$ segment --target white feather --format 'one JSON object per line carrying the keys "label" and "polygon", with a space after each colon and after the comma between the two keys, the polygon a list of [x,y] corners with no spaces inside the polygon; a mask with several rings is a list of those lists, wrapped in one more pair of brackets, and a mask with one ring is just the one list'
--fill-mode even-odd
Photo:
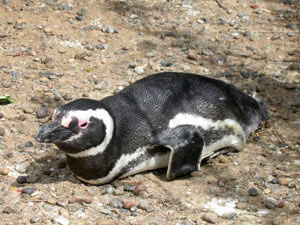
{"label": "white feather", "polygon": [[[69,112],[65,117],[70,117],[70,118],[74,116],[81,119],[88,121],[92,117],[98,118],[98,119],[103,121],[103,122],[106,127],[106,133],[105,137],[103,141],[100,145],[97,146],[74,154],[68,153],[67,154],[72,157],[77,158],[91,156],[93,156],[104,152],[111,140],[113,135],[114,125],[113,119],[107,111],[103,109],[99,109],[95,110],[89,109],[91,110],[81,111],[81,110]],[[77,138],[80,138],[81,134],[77,134],[79,135],[74,136],[67,140],[65,141],[71,141]]]}

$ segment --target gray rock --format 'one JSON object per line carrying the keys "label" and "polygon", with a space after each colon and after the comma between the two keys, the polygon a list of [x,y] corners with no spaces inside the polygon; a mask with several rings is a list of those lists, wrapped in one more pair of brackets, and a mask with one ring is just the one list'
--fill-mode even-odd
{"label": "gray rock", "polygon": [[146,57],[151,58],[155,57],[156,55],[156,53],[152,51],[146,53]]}
{"label": "gray rock", "polygon": [[47,108],[43,108],[45,107],[41,108],[40,108],[36,110],[36,117],[39,118],[44,118],[48,115],[48,111]]}
{"label": "gray rock", "polygon": [[191,220],[186,219],[184,221],[183,219],[182,225],[192,225],[195,224],[190,221]]}
{"label": "gray rock", "polygon": [[224,218],[230,220],[235,220],[237,216],[237,213],[233,212],[229,212],[231,213],[227,213],[222,216]]}
{"label": "gray rock", "polygon": [[28,187],[24,187],[23,189],[22,187],[22,193],[25,193],[29,195],[33,194],[35,191],[34,189]]}
{"label": "gray rock", "polygon": [[68,93],[67,93],[63,95],[64,100],[68,101],[72,100],[72,95]]}
{"label": "gray rock", "polygon": [[257,189],[255,188],[250,188],[248,191],[248,193],[249,195],[254,197],[258,195],[259,195],[259,193]]}
{"label": "gray rock", "polygon": [[3,205],[4,203],[4,201],[1,197],[0,199],[0,205]]}
{"label": "gray rock", "polygon": [[103,214],[108,215],[112,213],[112,211],[108,209],[102,209],[99,211]]}
{"label": "gray rock", "polygon": [[112,208],[122,208],[123,206],[123,201],[119,198],[114,198],[114,200],[113,198],[109,204]]}
{"label": "gray rock", "polygon": [[53,218],[53,223],[63,225],[68,225],[70,222],[68,219],[63,216],[57,216]]}
{"label": "gray rock", "polygon": [[136,185],[127,183],[124,185],[124,190],[127,191],[128,191],[132,192],[136,187]]}
{"label": "gray rock", "polygon": [[20,177],[17,177],[16,181],[18,182],[16,183],[22,184],[27,183],[27,177],[25,176],[19,176]]}
{"label": "gray rock", "polygon": [[35,216],[30,219],[30,223],[34,224],[35,223],[41,223],[43,220],[42,216],[38,215],[36,216]]}
{"label": "gray rock", "polygon": [[165,67],[169,67],[173,65],[174,64],[170,61],[168,61],[164,60],[160,62],[161,66]]}
{"label": "gray rock", "polygon": [[138,74],[140,75],[144,73],[144,68],[140,66],[136,66],[138,67],[135,67],[134,71]]}
{"label": "gray rock", "polygon": [[104,44],[98,44],[94,47],[96,47],[96,49],[100,50],[104,50],[108,49],[108,45]]}
{"label": "gray rock", "polygon": [[26,147],[33,147],[33,142],[32,141],[28,141],[24,144],[25,146]]}
{"label": "gray rock", "polygon": [[108,26],[105,30],[105,32],[110,34],[114,33],[118,33],[114,31],[116,31],[114,27],[112,26]]}
{"label": "gray rock", "polygon": [[107,194],[111,194],[114,193],[115,189],[113,186],[109,185],[108,186],[105,191]]}

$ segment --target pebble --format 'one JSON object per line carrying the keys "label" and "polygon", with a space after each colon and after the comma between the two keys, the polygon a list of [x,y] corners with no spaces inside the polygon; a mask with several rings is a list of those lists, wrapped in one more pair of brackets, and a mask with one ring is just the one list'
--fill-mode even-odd
{"label": "pebble", "polygon": [[279,201],[276,205],[277,208],[283,208],[285,206],[285,202],[283,201]]}
{"label": "pebble", "polygon": [[243,202],[239,202],[236,204],[236,208],[242,210],[244,210],[248,208],[248,204]]}
{"label": "pebble", "polygon": [[9,169],[5,167],[4,167],[0,169],[0,174],[6,176],[4,175],[8,175],[9,171]]}
{"label": "pebble", "polygon": [[2,127],[0,127],[0,135],[2,138],[5,134],[5,129]]}
{"label": "pebble", "polygon": [[68,225],[70,222],[68,219],[63,216],[57,216],[53,218],[53,223],[63,225]]}
{"label": "pebble", "polygon": [[73,99],[71,94],[67,93],[63,95],[63,99],[67,101],[69,101]]}
{"label": "pebble", "polygon": [[36,216],[35,216],[30,219],[30,223],[41,223],[43,220],[42,216],[38,215]]}
{"label": "pebble", "polygon": [[137,207],[143,210],[146,210],[147,211],[149,207],[149,204],[147,200],[142,200],[144,199],[140,200]]}
{"label": "pebble", "polygon": [[140,183],[138,184],[137,184],[135,189],[133,190],[133,194],[138,195],[140,195],[138,194],[142,191],[146,191],[147,190],[147,186],[144,184]]}
{"label": "pebble", "polygon": [[102,209],[99,211],[103,214],[108,215],[112,213],[112,211],[108,209]]}
{"label": "pebble", "polygon": [[68,200],[66,199],[58,199],[56,203],[58,206],[65,207],[68,205]]}
{"label": "pebble", "polygon": [[127,183],[124,185],[124,190],[127,191],[133,192],[131,191],[135,190],[136,186],[137,185]]}
{"label": "pebble", "polygon": [[50,198],[47,200],[47,204],[48,203],[52,205],[56,205],[57,201],[55,198]]}
{"label": "pebble", "polygon": [[33,147],[33,142],[32,141],[28,141],[27,142],[26,141],[24,145],[26,146],[24,147]]}
{"label": "pebble", "polygon": [[237,216],[237,213],[235,212],[231,212],[224,214],[222,217],[229,220],[235,220]]}
{"label": "pebble", "polygon": [[113,33],[118,33],[118,31],[112,26],[108,26],[105,30],[105,32],[110,34]]}
{"label": "pebble", "polygon": [[36,110],[36,117],[39,118],[45,118],[48,114],[48,110],[45,108],[40,108]]}
{"label": "pebble", "polygon": [[82,195],[73,195],[70,201],[68,202],[71,203],[83,203],[88,204],[92,203],[93,199],[93,195],[89,194],[84,194]]}
{"label": "pebble", "polygon": [[214,213],[205,213],[202,218],[203,220],[207,222],[212,224],[216,224],[218,221],[218,216]]}
{"label": "pebble", "polygon": [[16,213],[16,210],[12,208],[9,206],[8,206],[4,208],[2,212],[7,214]]}
{"label": "pebble", "polygon": [[138,74],[140,75],[144,73],[144,68],[140,66],[138,66],[134,68],[134,71]]}
{"label": "pebble", "polygon": [[131,209],[132,207],[136,205],[133,201],[127,200],[123,200],[123,208],[127,209]]}
{"label": "pebble", "polygon": [[122,208],[123,206],[123,201],[119,198],[115,198],[111,200],[109,204],[112,208]]}
{"label": "pebble", "polygon": [[0,114],[0,119],[4,118],[4,115],[1,111]]}
{"label": "pebble", "polygon": [[251,196],[255,196],[259,195],[259,193],[257,189],[255,188],[251,188],[248,190],[248,194]]}
{"label": "pebble", "polygon": [[109,185],[108,186],[105,191],[107,194],[111,194],[114,193],[115,189],[113,186]]}
{"label": "pebble", "polygon": [[280,185],[286,185],[284,186],[288,185],[288,184],[291,180],[287,178],[283,177],[279,177],[277,180],[277,183]]}
{"label": "pebble", "polygon": [[160,62],[161,66],[165,67],[169,67],[173,65],[173,63],[169,61],[164,60]]}
{"label": "pebble", "polygon": [[27,114],[32,114],[34,110],[33,109],[33,108],[26,106],[23,108],[23,112]]}
{"label": "pebble", "polygon": [[196,51],[190,50],[189,50],[187,58],[191,60],[197,60],[197,55]]}
{"label": "pebble", "polygon": [[16,180],[18,182],[16,183],[22,184],[27,183],[27,176],[18,176]]}
{"label": "pebble", "polygon": [[4,201],[1,197],[0,199],[0,205],[3,205],[4,203]]}
{"label": "pebble", "polygon": [[24,187],[23,189],[22,187],[22,193],[25,193],[29,195],[31,195],[36,191],[32,188],[28,187]]}

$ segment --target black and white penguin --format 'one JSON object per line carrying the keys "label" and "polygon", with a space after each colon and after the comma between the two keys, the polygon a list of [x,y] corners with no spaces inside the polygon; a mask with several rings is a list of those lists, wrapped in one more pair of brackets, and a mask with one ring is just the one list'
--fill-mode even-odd
{"label": "black and white penguin", "polygon": [[241,150],[249,134],[257,128],[260,123],[268,118],[268,113],[263,103],[244,93],[232,85],[219,80],[193,74],[168,72],[151,75],[128,86],[113,96],[107,97],[99,101],[88,99],[78,99],[56,109],[53,114],[52,122],[41,127],[36,137],[37,141],[42,142],[53,143],[66,153],[69,167],[81,181],[92,184],[102,184],[144,171],[160,168],[167,168],[167,178],[171,179],[188,174],[200,168],[201,160],[215,154],[221,149],[229,147]]}

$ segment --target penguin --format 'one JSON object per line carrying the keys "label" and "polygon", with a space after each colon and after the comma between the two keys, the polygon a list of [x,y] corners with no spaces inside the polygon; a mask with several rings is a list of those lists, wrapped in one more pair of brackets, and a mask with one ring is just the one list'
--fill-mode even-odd
{"label": "penguin", "polygon": [[66,153],[67,163],[77,178],[86,183],[97,185],[108,183],[116,179],[159,168],[167,168],[166,178],[171,180],[191,173],[199,169],[202,160],[222,152],[222,149],[231,147],[237,150],[242,149],[248,137],[259,125],[263,121],[268,119],[267,107],[260,101],[248,95],[232,85],[219,80],[195,74],[174,72],[163,72],[154,75],[150,75],[126,87],[115,95],[107,97],[99,101],[91,99],[78,99],[55,109],[50,123],[41,126],[36,136],[37,142],[52,143]]}

